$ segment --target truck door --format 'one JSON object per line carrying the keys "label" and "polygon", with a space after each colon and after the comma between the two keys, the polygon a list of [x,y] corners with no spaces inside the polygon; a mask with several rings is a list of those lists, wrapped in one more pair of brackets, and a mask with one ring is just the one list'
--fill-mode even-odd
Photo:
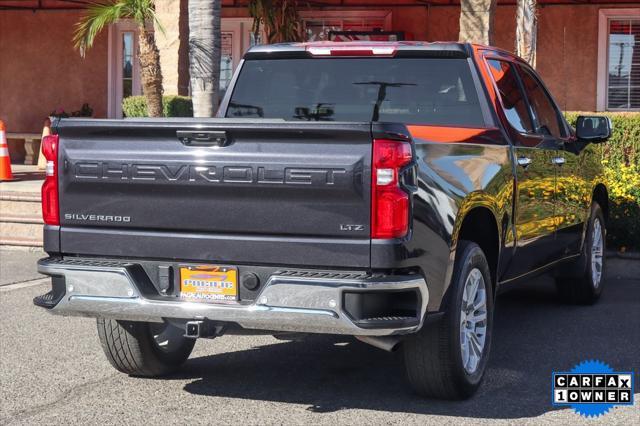
{"label": "truck door", "polygon": [[504,280],[518,277],[543,266],[555,260],[554,233],[556,225],[554,192],[555,188],[555,167],[552,163],[555,151],[555,143],[535,132],[534,121],[519,77],[514,64],[506,60],[489,58],[487,63],[496,87],[502,108],[498,111],[506,129],[510,134],[513,147],[516,181],[514,210],[513,217],[516,235],[516,247],[514,255],[505,269]]}
{"label": "truck door", "polygon": [[570,149],[570,134],[557,106],[540,80],[532,69],[524,65],[518,65],[519,70],[522,81],[531,109],[534,122],[535,133],[541,137],[551,155],[551,162],[555,170],[556,178],[555,191],[555,256],[559,258],[579,252],[583,226],[586,218],[584,212],[588,211],[590,201],[590,189],[581,169],[588,169],[587,164],[580,164],[587,158]]}

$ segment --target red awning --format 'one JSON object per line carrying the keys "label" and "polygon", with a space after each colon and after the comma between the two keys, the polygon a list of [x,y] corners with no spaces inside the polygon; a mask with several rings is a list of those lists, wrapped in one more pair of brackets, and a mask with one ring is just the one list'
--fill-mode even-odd
{"label": "red awning", "polygon": [[[334,7],[338,8],[342,7],[385,6],[398,6],[419,5],[424,6],[431,5],[435,6],[454,5],[458,5],[461,0],[347,0],[300,0],[301,4],[313,7]],[[0,0],[0,9],[52,10],[77,9],[82,9],[93,3],[100,2],[109,0]],[[542,6],[546,5],[561,4],[567,5],[586,4],[626,4],[637,3],[638,0],[538,0],[538,4]],[[222,7],[246,7],[249,0],[222,0]],[[517,0],[498,0],[498,5],[512,5],[517,3]]]}
{"label": "red awning", "polygon": [[34,10],[53,9],[51,10],[60,9],[79,9],[84,8],[91,4],[97,2],[94,0],[0,0],[0,9],[21,9]]}

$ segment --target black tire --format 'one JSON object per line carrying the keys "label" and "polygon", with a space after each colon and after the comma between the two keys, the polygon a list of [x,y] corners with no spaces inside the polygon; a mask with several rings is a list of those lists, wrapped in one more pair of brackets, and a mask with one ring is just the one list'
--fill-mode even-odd
{"label": "black tire", "polygon": [[157,377],[172,373],[180,367],[188,358],[196,340],[182,337],[181,330],[171,323],[165,322],[164,327],[174,327],[175,329],[164,329],[171,332],[171,337],[162,340],[170,344],[161,347],[153,336],[162,331],[162,324],[158,324],[142,322],[120,321],[101,318],[97,318],[97,325],[98,335],[105,354],[111,365],[119,371],[133,376],[150,377]]}
{"label": "black tire", "polygon": [[[476,243],[461,240],[458,245],[451,284],[444,302],[445,315],[436,323],[423,327],[418,333],[408,337],[403,346],[405,365],[410,384],[420,396],[456,400],[465,399],[473,395],[481,383],[488,360],[491,342],[493,319],[493,296],[490,270],[485,256],[482,250]],[[485,341],[475,370],[469,373],[464,365],[461,345],[461,313],[463,301],[463,294],[467,277],[476,269],[480,271],[485,284],[486,312],[486,324]]]}
{"label": "black tire", "polygon": [[[556,278],[556,286],[561,299],[568,303],[583,305],[589,305],[593,304],[600,298],[604,285],[604,275],[606,263],[606,230],[604,216],[601,208],[597,202],[593,202],[591,209],[581,256],[574,264],[570,266],[571,273],[568,275],[563,274]],[[600,241],[602,242],[600,275],[594,273],[594,262],[592,262],[593,254],[592,250],[594,243],[594,229],[597,221],[600,225]],[[593,278],[598,275],[600,279]]]}

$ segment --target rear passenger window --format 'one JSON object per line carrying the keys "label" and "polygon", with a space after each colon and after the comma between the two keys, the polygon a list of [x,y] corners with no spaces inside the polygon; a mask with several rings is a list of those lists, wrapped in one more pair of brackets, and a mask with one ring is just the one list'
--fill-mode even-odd
{"label": "rear passenger window", "polygon": [[530,103],[536,124],[535,133],[549,136],[560,137],[564,136],[559,119],[559,114],[551,100],[544,89],[525,67],[519,67],[521,71],[522,80],[524,88]]}
{"label": "rear passenger window", "polygon": [[498,90],[506,117],[513,128],[522,133],[526,133],[533,132],[533,126],[528,111],[524,95],[519,84],[515,70],[511,64],[507,62],[498,60],[488,60],[489,68]]}

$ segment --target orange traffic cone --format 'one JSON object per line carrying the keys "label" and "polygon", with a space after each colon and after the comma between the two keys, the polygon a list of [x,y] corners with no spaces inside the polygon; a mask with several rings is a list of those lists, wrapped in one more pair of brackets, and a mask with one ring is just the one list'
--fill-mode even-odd
{"label": "orange traffic cone", "polygon": [[[39,153],[37,165],[38,170],[45,170],[47,161],[45,157],[43,152],[43,148],[44,144],[41,142]],[[41,140],[46,136],[51,135],[51,122],[50,118],[46,118],[44,122]]]}
{"label": "orange traffic cone", "polygon": [[8,181],[13,180],[13,177],[11,169],[11,163],[9,155],[7,140],[6,135],[6,128],[4,122],[0,119],[0,181]]}

